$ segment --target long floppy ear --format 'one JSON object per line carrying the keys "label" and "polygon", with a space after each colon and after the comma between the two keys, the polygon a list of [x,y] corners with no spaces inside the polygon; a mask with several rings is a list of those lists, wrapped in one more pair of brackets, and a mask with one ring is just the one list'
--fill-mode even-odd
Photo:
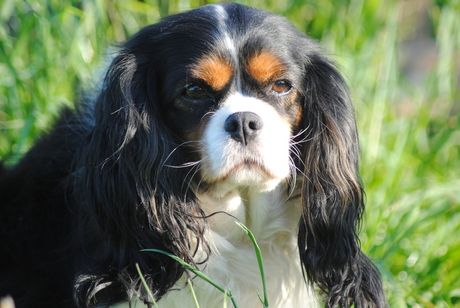
{"label": "long floppy ear", "polygon": [[144,30],[128,42],[112,63],[105,78],[104,84],[94,108],[94,126],[81,150],[81,154],[76,163],[75,193],[78,209],[81,214],[80,230],[83,257],[92,266],[82,266],[76,281],[75,297],[81,306],[86,307],[97,301],[98,305],[115,303],[137,294],[147,301],[145,290],[141,284],[134,264],[138,263],[151,289],[158,299],[185,273],[183,267],[167,256],[139,251],[143,249],[160,249],[173,254],[192,264],[190,236],[200,243],[203,235],[203,223],[194,217],[201,214],[192,191],[183,184],[188,170],[167,167],[184,163],[177,139],[162,119],[159,86],[155,62],[162,58],[153,54],[157,48],[154,38],[145,36],[152,32]]}
{"label": "long floppy ear", "polygon": [[315,283],[325,295],[326,307],[368,307],[387,307],[378,271],[360,249],[357,230],[364,209],[362,188],[358,172],[359,154],[359,145],[354,115],[347,87],[343,79],[328,59],[319,54],[309,56],[309,61],[305,68],[304,85],[303,89],[305,98],[303,123],[304,131],[302,147],[303,163],[299,165],[305,176],[302,186],[302,195],[303,213],[300,221],[298,242],[301,260],[306,271],[307,278]]}

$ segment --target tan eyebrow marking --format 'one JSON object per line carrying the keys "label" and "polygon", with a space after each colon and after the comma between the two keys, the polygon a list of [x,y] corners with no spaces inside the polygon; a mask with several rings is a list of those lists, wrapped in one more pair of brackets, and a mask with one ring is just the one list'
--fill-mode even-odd
{"label": "tan eyebrow marking", "polygon": [[216,55],[209,55],[200,59],[196,64],[192,66],[191,70],[191,74],[194,78],[201,79],[211,86],[215,90],[221,90],[227,85],[231,78],[233,73],[233,68],[230,63],[220,56]]}
{"label": "tan eyebrow marking", "polygon": [[280,59],[273,54],[264,50],[258,53],[257,53],[248,60],[246,67],[249,73],[260,83],[264,83],[273,79],[279,77],[286,71],[286,67],[280,60]]}

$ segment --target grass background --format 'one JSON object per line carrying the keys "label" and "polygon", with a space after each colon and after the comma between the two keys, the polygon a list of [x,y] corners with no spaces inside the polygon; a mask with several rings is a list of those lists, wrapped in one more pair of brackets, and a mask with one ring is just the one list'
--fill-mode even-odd
{"label": "grass background", "polygon": [[[367,194],[367,212],[361,235],[363,248],[377,264],[383,275],[390,307],[460,307],[460,23],[460,1],[396,0],[251,0],[239,2],[287,16],[302,31],[321,41],[340,66],[349,82],[355,102],[362,146],[362,175]],[[70,105],[82,95],[82,90],[91,88],[95,74],[102,64],[111,44],[122,41],[146,25],[158,21],[162,16],[196,7],[208,1],[197,0],[91,1],[52,0],[44,1],[1,0],[0,6],[0,159],[14,165],[40,134],[47,130],[63,105]]]}

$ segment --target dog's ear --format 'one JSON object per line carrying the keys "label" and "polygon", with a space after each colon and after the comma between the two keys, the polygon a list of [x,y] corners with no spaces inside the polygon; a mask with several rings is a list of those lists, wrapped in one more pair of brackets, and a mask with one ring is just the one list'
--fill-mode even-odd
{"label": "dog's ear", "polygon": [[160,99],[157,63],[161,61],[161,56],[152,56],[161,44],[151,33],[156,29],[150,28],[151,32],[144,30],[128,42],[111,64],[95,106],[92,130],[81,148],[81,153],[76,163],[76,189],[77,203],[82,214],[81,221],[82,244],[84,252],[94,264],[91,269],[83,269],[77,280],[76,297],[82,306],[87,306],[97,298],[99,304],[104,301],[109,304],[119,300],[118,296],[140,292],[143,299],[147,299],[144,288],[140,287],[139,277],[134,264],[139,264],[150,288],[159,299],[184,273],[184,267],[165,255],[139,251],[143,249],[160,249],[173,254],[192,264],[190,237],[194,235],[200,240],[203,234],[203,223],[193,217],[202,214],[192,192],[183,183],[188,170],[167,167],[182,165],[183,161],[177,138],[163,120]]}
{"label": "dog's ear", "polygon": [[325,295],[326,307],[367,307],[382,307],[386,306],[378,271],[360,249],[357,234],[357,230],[364,209],[362,188],[358,172],[359,148],[356,125],[348,89],[343,79],[336,69],[326,57],[318,53],[309,56],[308,62],[305,66],[303,90],[304,97],[303,134],[301,143],[302,161],[297,167],[304,173],[301,196],[303,207],[303,213],[300,221],[298,242],[301,260],[309,280],[315,282]]}

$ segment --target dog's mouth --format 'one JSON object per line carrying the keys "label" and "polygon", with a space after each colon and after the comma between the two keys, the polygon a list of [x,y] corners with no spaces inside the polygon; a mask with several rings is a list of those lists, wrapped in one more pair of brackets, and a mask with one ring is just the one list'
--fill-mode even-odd
{"label": "dog's mouth", "polygon": [[254,159],[246,158],[241,161],[241,162],[233,164],[230,168],[228,172],[228,175],[236,174],[239,172],[261,172],[266,174],[267,176],[274,177],[274,176],[271,172],[263,163],[259,161]]}
{"label": "dog's mouth", "polygon": [[218,174],[212,177],[206,178],[206,171],[205,174],[205,180],[209,183],[222,183],[231,181],[235,183],[245,185],[260,184],[277,179],[278,178],[266,165],[262,160],[250,157],[246,157],[230,163],[225,166],[220,174]]}

